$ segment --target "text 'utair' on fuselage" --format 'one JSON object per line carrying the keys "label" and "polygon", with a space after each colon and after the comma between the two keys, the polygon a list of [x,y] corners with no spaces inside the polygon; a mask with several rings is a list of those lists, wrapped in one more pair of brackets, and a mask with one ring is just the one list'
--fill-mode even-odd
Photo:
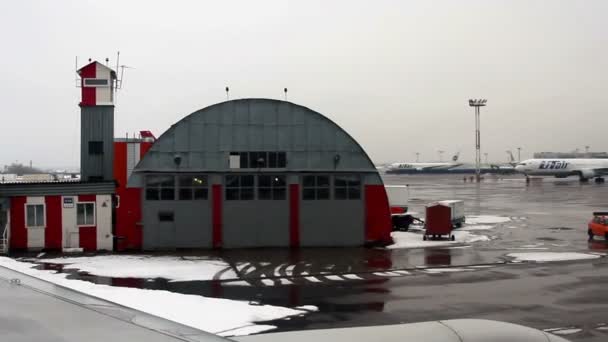
{"label": "text 'utair' on fuselage", "polygon": [[565,178],[571,176],[578,176],[581,181],[586,181],[592,178],[596,178],[596,182],[604,182],[603,176],[608,175],[608,159],[595,158],[593,159],[575,159],[529,159],[518,163],[515,167],[516,172],[529,176],[553,176],[557,178]]}

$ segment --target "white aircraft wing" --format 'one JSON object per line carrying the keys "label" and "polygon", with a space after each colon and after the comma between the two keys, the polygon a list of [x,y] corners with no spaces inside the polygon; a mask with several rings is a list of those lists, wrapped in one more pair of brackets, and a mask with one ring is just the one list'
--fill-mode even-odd
{"label": "white aircraft wing", "polygon": [[496,321],[477,319],[457,319],[451,320],[391,325],[363,327],[309,330],[235,337],[231,338],[240,342],[281,342],[285,341],[294,342],[373,342],[377,341],[388,342],[502,342],[567,342],[568,340],[536,329],[514,324]]}

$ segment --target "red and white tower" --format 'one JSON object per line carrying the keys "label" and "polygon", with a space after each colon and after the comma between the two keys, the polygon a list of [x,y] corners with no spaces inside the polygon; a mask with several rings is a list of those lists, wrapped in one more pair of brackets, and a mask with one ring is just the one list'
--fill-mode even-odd
{"label": "red and white tower", "polygon": [[93,61],[77,71],[80,77],[81,95],[80,105],[81,109],[81,153],[80,164],[81,180],[86,181],[113,181],[113,146],[114,124],[114,95],[117,79],[115,71],[97,61]]}

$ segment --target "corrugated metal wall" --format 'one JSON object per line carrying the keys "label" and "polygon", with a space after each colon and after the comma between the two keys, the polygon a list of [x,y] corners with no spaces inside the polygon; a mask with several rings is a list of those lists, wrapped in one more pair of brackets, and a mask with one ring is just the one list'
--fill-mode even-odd
{"label": "corrugated metal wall", "polygon": [[[88,181],[90,177],[103,177],[102,179],[108,181],[113,180],[113,145],[114,123],[114,106],[81,106],[81,113],[81,180]],[[90,154],[88,150],[90,141],[103,141],[103,154]]]}

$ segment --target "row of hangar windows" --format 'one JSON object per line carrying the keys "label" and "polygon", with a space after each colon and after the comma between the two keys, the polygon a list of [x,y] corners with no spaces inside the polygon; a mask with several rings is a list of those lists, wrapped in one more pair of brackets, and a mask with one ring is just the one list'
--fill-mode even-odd
{"label": "row of hangar windows", "polygon": [[[208,176],[204,175],[147,175],[146,180],[145,196],[146,200],[207,200],[209,196]],[[286,200],[287,194],[286,175],[224,175],[225,200]],[[301,176],[302,194],[302,200],[356,200],[361,198],[361,178],[357,175],[305,175]]]}

